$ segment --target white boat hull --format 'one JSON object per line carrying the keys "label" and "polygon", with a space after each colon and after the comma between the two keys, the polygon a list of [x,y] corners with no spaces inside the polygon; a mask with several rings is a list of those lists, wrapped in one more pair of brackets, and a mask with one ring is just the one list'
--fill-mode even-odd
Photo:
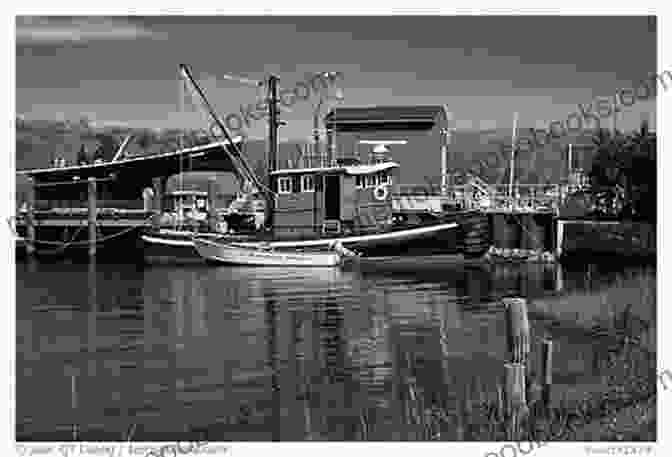
{"label": "white boat hull", "polygon": [[[402,230],[391,231],[382,233],[353,236],[347,236],[335,238],[327,238],[312,240],[282,241],[272,241],[264,244],[274,248],[321,248],[328,247],[338,242],[346,246],[356,247],[360,245],[375,244],[393,243],[421,237],[427,237],[439,232],[458,228],[458,224],[454,222],[439,224]],[[263,243],[257,242],[242,242],[238,245],[248,247],[258,247]]]}
{"label": "white boat hull", "polygon": [[343,258],[336,252],[304,252],[267,250],[233,244],[216,242],[202,239],[194,239],[194,245],[200,256],[207,260],[234,265],[263,266],[312,267],[335,267],[341,264]]}
{"label": "white boat hull", "polygon": [[203,262],[203,258],[198,254],[194,245],[193,236],[212,240],[223,237],[225,241],[233,242],[242,247],[257,249],[265,245],[277,249],[326,249],[333,244],[338,243],[347,248],[361,253],[365,256],[370,255],[407,255],[413,246],[426,245],[454,250],[455,240],[458,230],[458,224],[454,222],[443,223],[373,234],[305,240],[272,240],[268,242],[240,239],[235,240],[225,235],[162,230],[157,233],[147,233],[142,236],[145,260],[149,263],[184,263]]}

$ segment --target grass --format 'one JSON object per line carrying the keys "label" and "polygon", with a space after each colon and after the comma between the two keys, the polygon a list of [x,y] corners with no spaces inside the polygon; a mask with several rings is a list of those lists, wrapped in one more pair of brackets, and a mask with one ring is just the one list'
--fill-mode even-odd
{"label": "grass", "polygon": [[[656,374],[655,326],[643,317],[655,318],[655,276],[632,276],[618,281],[595,298],[577,293],[568,301],[573,308],[563,321],[576,327],[577,323],[583,323],[592,342],[591,349],[598,352],[597,376],[569,384],[554,384],[550,405],[543,407],[540,398],[540,386],[533,371],[528,370],[528,413],[521,421],[519,439],[536,441],[647,440],[655,440],[655,418]],[[502,381],[488,388],[477,377],[465,390],[456,408],[449,408],[440,402],[426,403],[425,397],[414,383],[414,378],[408,377],[403,402],[405,406],[402,419],[374,423],[370,410],[362,409],[359,420],[360,425],[359,440],[390,440],[392,435],[402,440],[494,441],[507,440],[509,419],[504,408],[504,391]],[[577,305],[583,298],[591,300],[592,306]],[[566,367],[555,367],[554,372],[565,371]],[[554,315],[554,323],[563,316]]]}
{"label": "grass", "polygon": [[[620,353],[611,355],[603,370],[601,380],[604,387],[601,392],[574,390],[572,395],[561,394],[559,401],[552,402],[548,409],[543,407],[538,397],[528,404],[528,414],[521,421],[519,441],[562,441],[621,440],[627,438],[634,440],[655,440],[655,404],[656,386],[655,355],[640,346],[634,345],[625,345]],[[411,377],[408,384],[402,421],[396,424],[392,421],[376,422],[372,410],[364,408],[360,410],[358,440],[383,441],[395,439],[407,441],[426,441],[435,440],[458,441],[499,441],[508,440],[509,419],[504,407],[504,390],[500,382],[493,392],[486,393],[478,383],[476,390],[467,388],[463,399],[456,410],[450,410],[438,404],[426,405],[423,395],[419,395]],[[642,410],[639,415],[626,413],[627,408],[635,411]],[[653,416],[646,413],[651,411],[650,401],[653,401]],[[615,428],[614,424],[623,429]]]}

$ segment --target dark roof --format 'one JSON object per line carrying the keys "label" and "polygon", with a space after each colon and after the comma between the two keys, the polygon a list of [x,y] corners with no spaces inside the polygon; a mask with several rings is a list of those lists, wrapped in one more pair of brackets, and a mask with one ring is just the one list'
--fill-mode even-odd
{"label": "dark roof", "polygon": [[378,129],[383,130],[387,129],[402,130],[424,130],[433,128],[444,113],[444,107],[439,105],[429,105],[425,106],[388,106],[336,108],[325,116],[325,125],[329,128],[335,128],[339,131],[352,131]]}
{"label": "dark roof", "polygon": [[[234,167],[224,149],[229,143],[222,141],[166,153],[151,155],[130,156],[113,162],[109,161],[96,164],[74,165],[61,168],[51,168],[20,170],[16,174],[27,175],[39,181],[59,181],[77,179],[86,179],[90,177],[100,178],[107,177],[111,173],[140,176],[145,180],[155,177],[173,175],[187,169],[191,171],[216,171],[229,172],[233,171]],[[236,138],[235,143],[241,140]]]}
{"label": "dark roof", "polygon": [[[109,192],[107,198],[120,199],[128,199],[139,198],[143,188],[152,186],[152,177],[168,177],[186,171],[232,172],[236,169],[225,149],[232,146],[227,142],[217,142],[162,154],[129,157],[113,162],[56,168],[23,170],[16,173],[32,177],[40,188],[38,199],[46,199],[77,200],[82,185],[86,185],[88,177],[107,180],[106,187]],[[73,183],[78,185],[60,185]],[[233,141],[240,142],[239,138]]]}

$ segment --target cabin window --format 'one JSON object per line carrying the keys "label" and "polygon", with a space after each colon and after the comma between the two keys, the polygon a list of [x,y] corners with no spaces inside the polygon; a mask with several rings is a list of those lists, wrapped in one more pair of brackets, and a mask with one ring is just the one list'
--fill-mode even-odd
{"label": "cabin window", "polygon": [[366,175],[366,187],[375,187],[377,184],[376,176],[374,175]]}
{"label": "cabin window", "polygon": [[378,185],[382,185],[386,183],[386,174],[383,172],[382,172],[377,175],[377,183]]}
{"label": "cabin window", "polygon": [[289,177],[281,177],[279,178],[278,179],[278,183],[279,193],[282,194],[287,194],[291,193],[291,178]]}
{"label": "cabin window", "polygon": [[301,178],[301,182],[302,192],[314,192],[315,190],[313,175],[303,175]]}
{"label": "cabin window", "polygon": [[391,185],[392,185],[392,175],[388,174],[386,176],[386,184]]}
{"label": "cabin window", "polygon": [[297,193],[301,192],[301,175],[293,175],[292,178],[292,191],[293,193]]}
{"label": "cabin window", "polygon": [[361,189],[365,187],[365,180],[363,175],[356,175],[356,188],[357,188]]}

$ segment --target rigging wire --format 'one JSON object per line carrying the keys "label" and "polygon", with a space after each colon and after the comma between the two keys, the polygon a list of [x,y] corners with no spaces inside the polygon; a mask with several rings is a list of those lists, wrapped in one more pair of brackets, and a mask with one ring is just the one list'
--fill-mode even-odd
{"label": "rigging wire", "polygon": [[[231,152],[228,147],[225,150],[236,167],[237,173],[243,182],[241,183],[244,187],[244,180],[248,180],[258,191],[262,191],[274,197],[277,194],[267,186],[258,178],[246,159],[239,144],[233,141],[228,131],[210,103],[204,93],[191,74],[187,66],[183,64],[180,67],[182,76],[189,85],[190,93],[195,92],[201,102],[201,108],[205,110],[212,119],[231,146]],[[217,135],[211,129],[209,134],[217,139]]]}

